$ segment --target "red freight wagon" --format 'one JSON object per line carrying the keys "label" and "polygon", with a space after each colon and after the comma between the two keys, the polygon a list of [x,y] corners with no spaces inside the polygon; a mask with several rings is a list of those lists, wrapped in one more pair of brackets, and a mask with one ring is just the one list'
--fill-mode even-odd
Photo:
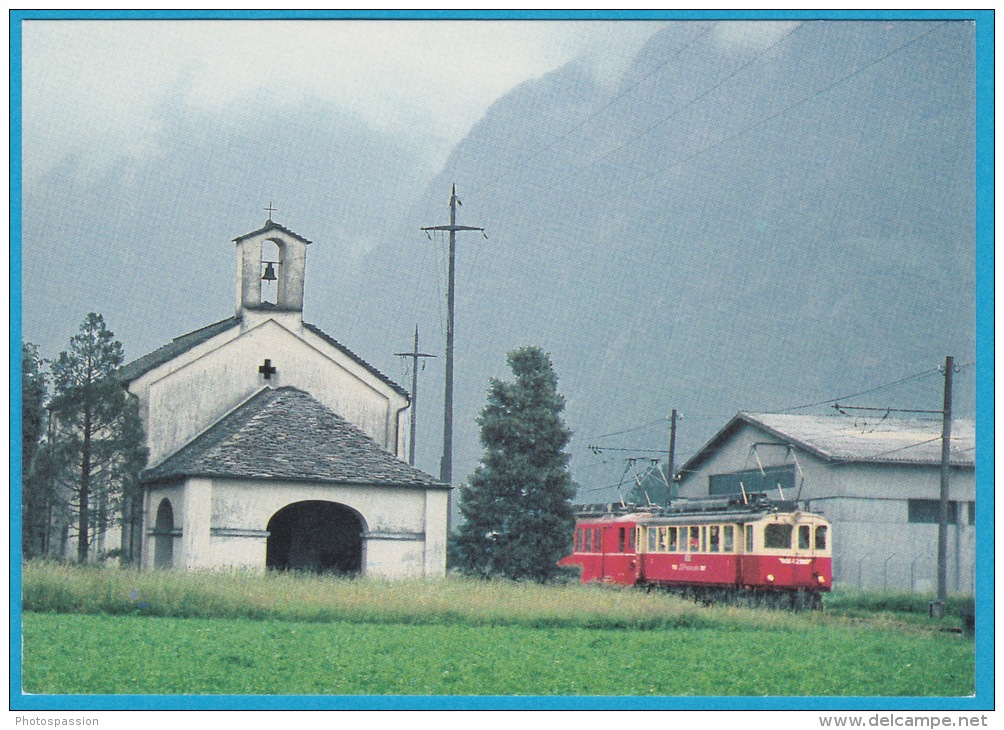
{"label": "red freight wagon", "polygon": [[732,597],[749,598],[780,605],[819,607],[821,593],[831,589],[831,528],[824,516],[798,510],[793,502],[771,502],[763,494],[731,498],[675,501],[670,508],[644,511],[608,510],[602,514],[580,513],[576,528],[573,554],[559,561],[562,565],[581,565],[583,582],[597,581],[672,588],[702,600],[720,600]]}

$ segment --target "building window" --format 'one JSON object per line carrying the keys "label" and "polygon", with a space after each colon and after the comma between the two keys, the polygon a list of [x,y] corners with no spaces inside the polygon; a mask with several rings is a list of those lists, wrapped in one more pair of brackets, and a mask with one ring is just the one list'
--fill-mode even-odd
{"label": "building window", "polygon": [[976,523],[976,505],[974,501],[970,501],[968,504],[968,524],[973,527]]}
{"label": "building window", "polygon": [[[908,499],[908,522],[913,523],[938,524],[940,520],[940,500],[920,499]],[[958,510],[958,503],[954,501],[949,501],[947,522],[951,524],[957,522]]]}
{"label": "building window", "polygon": [[762,472],[758,469],[754,469],[731,473],[709,475],[709,495],[737,495],[743,492],[747,494],[766,492],[772,497],[778,496],[778,487],[783,491],[787,499],[791,499],[794,494],[795,484],[795,465],[790,465],[776,467],[767,467]]}

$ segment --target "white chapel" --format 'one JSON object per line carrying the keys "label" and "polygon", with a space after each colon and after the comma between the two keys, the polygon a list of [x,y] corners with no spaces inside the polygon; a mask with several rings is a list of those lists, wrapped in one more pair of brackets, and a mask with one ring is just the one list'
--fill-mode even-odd
{"label": "white chapel", "polygon": [[304,274],[309,241],[270,219],[260,229],[236,238],[236,315],[184,335],[125,366],[119,373],[125,388],[137,398],[149,450],[149,466],[140,477],[144,488],[142,567],[298,569],[396,577],[440,576],[445,572],[448,486],[405,462],[409,398],[406,391],[315,326],[303,321]]}

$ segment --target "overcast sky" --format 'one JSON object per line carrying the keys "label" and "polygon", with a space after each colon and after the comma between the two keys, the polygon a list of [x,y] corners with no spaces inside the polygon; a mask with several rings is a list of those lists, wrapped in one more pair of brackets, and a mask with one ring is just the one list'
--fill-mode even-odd
{"label": "overcast sky", "polygon": [[357,115],[382,132],[390,132],[433,164],[442,164],[450,150],[498,97],[522,82],[540,76],[578,57],[603,81],[613,82],[659,24],[639,22],[234,21],[29,21],[24,24],[23,45],[25,177],[29,183],[71,157],[83,172],[94,175],[112,163],[156,155],[164,142],[159,118],[168,104],[195,113],[225,118],[229,110],[257,98],[294,106],[307,99],[329,103]]}

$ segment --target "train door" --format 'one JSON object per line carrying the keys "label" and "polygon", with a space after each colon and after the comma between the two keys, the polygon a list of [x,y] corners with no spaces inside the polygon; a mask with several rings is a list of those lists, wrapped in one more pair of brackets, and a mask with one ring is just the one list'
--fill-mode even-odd
{"label": "train door", "polygon": [[739,550],[740,554],[737,561],[737,584],[742,585],[750,585],[756,581],[757,571],[756,557],[754,555],[754,525],[750,523],[738,525]]}

